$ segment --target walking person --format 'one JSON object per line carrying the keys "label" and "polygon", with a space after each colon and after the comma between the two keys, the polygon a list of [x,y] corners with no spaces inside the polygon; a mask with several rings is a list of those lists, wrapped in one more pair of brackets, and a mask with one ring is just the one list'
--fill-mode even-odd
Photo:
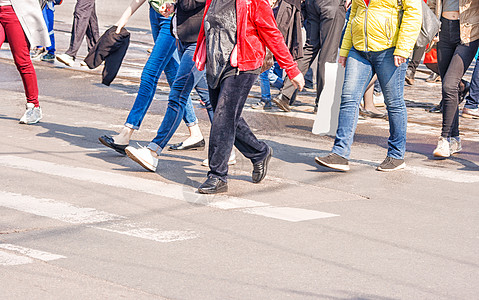
{"label": "walking person", "polygon": [[199,70],[206,70],[211,102],[214,110],[214,117],[211,129],[208,153],[209,165],[209,170],[206,181],[198,188],[198,193],[213,194],[227,191],[228,158],[234,144],[239,151],[253,163],[252,183],[259,183],[265,178],[270,160],[274,150],[264,142],[257,139],[241,115],[248,94],[260,73],[266,51],[266,45],[272,52],[280,66],[284,69],[294,85],[300,90],[304,87],[304,78],[293,59],[276,24],[271,7],[267,0],[207,0],[206,4],[205,13],[198,38],[194,59]]}
{"label": "walking person", "polygon": [[54,24],[54,18],[55,6],[61,4],[63,0],[48,0],[46,4],[42,11],[43,17],[45,21],[47,27],[51,45],[47,47],[43,45],[38,45],[34,51],[31,56],[33,60],[39,57],[43,61],[53,62],[55,59],[55,51],[56,51],[55,47]]}
{"label": "walking person", "polygon": [[[317,78],[315,106],[315,112],[318,105],[319,99],[324,86],[325,78],[325,62],[336,62],[338,50],[341,39],[341,34],[345,21],[345,15],[346,11],[345,4],[348,1],[342,0],[305,0],[304,3],[305,14],[304,27],[306,31],[306,41],[303,50],[303,56],[297,60],[299,70],[300,70],[304,76],[316,58],[319,54],[317,68]],[[272,99],[281,110],[288,112],[296,94],[296,87],[286,77],[281,94]]]}
{"label": "walking person", "polygon": [[[358,119],[359,104],[364,93],[373,76],[376,74],[382,89],[388,111],[388,117],[390,129],[390,135],[388,139],[388,150],[386,159],[376,168],[380,171],[394,171],[405,167],[404,157],[406,145],[407,113],[403,95],[404,83],[407,66],[407,60],[414,46],[420,30],[422,21],[420,0],[403,0],[403,12],[402,22],[398,22],[398,14],[400,10],[397,0],[385,0],[381,1],[367,0],[352,0],[350,19],[341,46],[339,63],[345,67],[345,76],[342,91],[338,127],[332,153],[325,157],[316,157],[315,160],[319,165],[338,170],[349,171],[349,156]],[[386,32],[381,25],[386,24]]]}
{"label": "walking person", "polygon": [[[99,138],[100,142],[106,146],[111,148],[120,153],[126,155],[125,150],[135,130],[138,130],[154,97],[158,81],[161,74],[164,70],[170,88],[175,80],[179,64],[179,59],[176,46],[176,39],[172,36],[170,28],[171,18],[163,16],[157,11],[165,1],[149,0],[150,6],[150,23],[155,44],[142,72],[139,90],[132,108],[122,129],[119,134],[113,137],[108,135],[104,135]],[[185,113],[183,119],[188,128],[190,135],[186,140],[178,144],[173,145],[168,149],[175,150],[200,150],[204,148],[205,142],[200,130],[193,106],[191,102],[191,98],[188,97],[185,109]],[[144,4],[146,0],[132,0],[129,6],[124,12],[117,23],[117,33],[126,25],[130,17]],[[213,111],[209,100],[209,96],[204,75],[196,86],[196,91],[205,103],[209,118],[212,118]]]}
{"label": "walking person", "polygon": [[42,119],[42,111],[39,104],[38,95],[38,85],[36,73],[30,57],[30,45],[50,45],[48,32],[42,17],[41,10],[38,0],[0,0],[0,47],[7,38],[12,53],[15,64],[21,76],[27,100],[26,110],[19,122],[23,124],[32,124],[36,123]]}
{"label": "walking person", "polygon": [[[204,71],[200,71],[196,68],[192,59],[194,52],[205,4],[202,0],[198,1],[192,0],[179,0],[176,4],[170,3],[163,4],[159,11],[165,16],[168,16],[175,12],[175,19],[173,32],[177,35],[177,46],[180,59],[177,75],[169,93],[167,110],[155,138],[151,141],[147,147],[136,148],[131,146],[126,147],[125,151],[128,156],[147,170],[154,172],[157,166],[159,157],[162,151],[166,146],[178,127],[185,113],[185,108],[193,88],[204,76]],[[203,148],[205,143],[203,139]]]}
{"label": "walking person", "polygon": [[57,60],[68,66],[73,66],[77,54],[85,36],[87,40],[87,45],[88,53],[97,42],[99,38],[99,31],[95,5],[95,0],[77,0],[74,11],[74,16],[71,34],[70,44],[68,50],[63,54],[56,55]]}
{"label": "walking person", "polygon": [[459,86],[462,78],[473,60],[479,45],[479,1],[473,0],[429,0],[428,5],[432,9],[441,20],[441,29],[437,46],[438,64],[442,81],[442,113],[443,117],[441,134],[437,146],[433,152],[433,157],[445,158],[462,150],[462,146],[459,134],[459,114],[460,90]]}

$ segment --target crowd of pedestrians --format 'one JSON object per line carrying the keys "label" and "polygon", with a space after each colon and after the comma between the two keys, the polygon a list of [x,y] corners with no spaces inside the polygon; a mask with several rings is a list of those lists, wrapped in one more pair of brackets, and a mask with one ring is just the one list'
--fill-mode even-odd
{"label": "crowd of pedestrians", "polygon": [[[265,142],[258,140],[241,115],[251,88],[259,78],[261,87],[261,101],[251,106],[256,109],[271,109],[274,103],[281,111],[290,112],[297,94],[304,88],[306,75],[311,68],[316,69],[315,113],[326,81],[325,63],[337,63],[345,68],[337,130],[331,153],[324,157],[316,157],[315,161],[323,167],[348,172],[351,147],[359,117],[387,118],[389,125],[388,149],[385,160],[376,168],[380,171],[393,171],[405,168],[407,113],[403,92],[405,84],[415,84],[415,72],[422,61],[431,72],[426,82],[442,84],[441,102],[429,112],[442,112],[442,129],[433,157],[446,158],[462,150],[459,128],[460,114],[459,104],[465,99],[462,117],[479,119],[479,74],[477,63],[479,40],[479,2],[474,0],[428,0],[427,5],[441,22],[441,29],[426,47],[415,45],[423,24],[424,7],[420,0],[243,0],[178,0],[174,3],[164,0],[148,0],[150,7],[149,15],[154,46],[142,72],[138,94],[122,130],[115,136],[101,135],[100,142],[121,154],[126,155],[149,171],[155,171],[164,148],[172,151],[201,150],[206,146],[189,94],[195,88],[206,108],[211,124],[207,158],[203,163],[209,167],[206,180],[198,189],[199,193],[213,194],[227,191],[228,167],[236,162],[234,147],[252,162],[252,183],[259,183],[265,178],[273,151]],[[27,101],[26,110],[19,123],[34,124],[42,118],[35,71],[31,59],[56,60],[68,66],[73,65],[85,36],[88,50],[94,51],[100,37],[94,0],[76,0],[70,44],[65,53],[56,55],[53,23],[55,6],[61,4],[62,0],[0,0],[0,45],[7,40],[23,82]],[[170,90],[167,110],[155,138],[145,147],[136,148],[129,145],[133,132],[138,130],[153,99],[161,72],[166,75]],[[146,0],[133,0],[109,33],[113,38],[125,32],[128,20]],[[183,142],[166,147],[183,119],[191,135]],[[383,95],[387,113],[383,113],[374,106],[373,96],[376,92]],[[476,55],[476,63],[470,84],[463,78]],[[272,97],[270,85],[280,90],[279,96]],[[112,45],[106,52],[118,51]]]}

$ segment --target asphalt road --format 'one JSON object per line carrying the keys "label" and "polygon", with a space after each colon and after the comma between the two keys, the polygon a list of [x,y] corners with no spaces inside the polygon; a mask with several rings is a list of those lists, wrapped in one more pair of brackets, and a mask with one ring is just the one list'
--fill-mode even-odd
{"label": "asphalt road", "polygon": [[[173,153],[165,150],[156,173],[148,172],[134,162],[101,145],[97,139],[101,134],[114,134],[123,124],[138,88],[138,81],[119,78],[109,87],[99,85],[99,75],[36,62],[44,120],[31,126],[17,124],[24,110],[23,88],[17,72],[10,59],[0,59],[0,92],[2,96],[0,162],[0,298],[5,299],[384,299],[476,299],[479,292],[479,187],[479,137],[474,128],[463,130],[463,152],[448,160],[434,160],[431,156],[440,130],[432,123],[413,122],[408,125],[407,170],[390,173],[377,172],[374,167],[386,156],[387,121],[369,119],[360,121],[352,151],[351,171],[347,173],[331,172],[314,164],[314,156],[327,154],[332,145],[332,137],[319,137],[311,134],[312,120],[287,114],[257,112],[246,108],[245,117],[257,135],[275,149],[267,178],[260,184],[251,183],[251,163],[238,153],[238,163],[230,168],[229,194],[204,197],[194,192],[203,181],[208,170],[200,165],[207,151]],[[166,107],[167,88],[161,86],[149,112],[131,144],[147,144],[154,136]],[[205,111],[195,102],[203,134],[208,137],[209,127]],[[182,124],[170,143],[182,141],[188,133]]]}

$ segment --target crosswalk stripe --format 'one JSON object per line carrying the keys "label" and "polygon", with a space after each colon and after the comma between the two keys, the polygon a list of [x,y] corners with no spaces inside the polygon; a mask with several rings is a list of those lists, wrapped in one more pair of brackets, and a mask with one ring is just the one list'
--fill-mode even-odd
{"label": "crosswalk stripe", "polygon": [[77,207],[67,203],[60,202],[50,199],[41,199],[30,196],[7,192],[0,191],[0,206],[6,207],[20,211],[61,221],[73,224],[83,224],[90,227],[129,236],[161,242],[168,242],[183,241],[199,237],[194,231],[163,231],[153,228],[146,227],[128,221],[126,217],[108,213],[91,208]]}
{"label": "crosswalk stripe", "polygon": [[65,256],[54,254],[47,252],[42,251],[24,247],[11,244],[0,244],[0,248],[11,251],[19,253],[28,257],[44,261],[50,261],[59,259],[63,258],[67,258]]}
{"label": "crosswalk stripe", "polygon": [[16,255],[8,252],[0,251],[0,265],[6,266],[10,266],[28,264],[34,262],[31,258],[23,256]]}
{"label": "crosswalk stripe", "polygon": [[[267,203],[246,199],[224,195],[203,195],[195,192],[194,188],[187,188],[181,185],[172,184],[120,174],[110,172],[70,166],[20,157],[11,155],[0,156],[0,165],[6,167],[14,168],[72,179],[95,183],[147,193],[163,197],[179,200],[225,210],[239,210],[245,213],[257,215],[261,215],[267,217],[287,221],[295,220],[294,222],[337,216],[316,211],[302,209],[302,210],[285,207],[279,209]],[[274,207],[278,211],[289,211],[288,216],[276,213],[271,213]],[[250,210],[250,208],[258,208],[263,206],[265,209]]]}

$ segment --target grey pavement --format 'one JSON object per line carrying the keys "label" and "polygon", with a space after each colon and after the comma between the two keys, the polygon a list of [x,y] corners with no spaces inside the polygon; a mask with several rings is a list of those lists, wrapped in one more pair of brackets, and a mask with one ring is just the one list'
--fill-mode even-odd
{"label": "grey pavement", "polygon": [[[138,90],[138,75],[122,74],[109,88],[100,84],[100,71],[35,62],[44,117],[40,123],[30,126],[17,124],[24,109],[24,94],[20,79],[6,49],[0,50],[0,92],[4,103],[0,118],[2,140],[0,150],[0,298],[5,299],[389,299],[476,299],[479,292],[479,206],[477,194],[479,190],[479,138],[476,121],[460,119],[464,150],[450,159],[436,161],[431,154],[439,135],[440,115],[426,113],[423,109],[438,102],[440,85],[426,85],[420,73],[417,85],[406,87],[409,118],[406,170],[390,173],[377,172],[374,167],[386,156],[388,128],[386,120],[360,119],[352,149],[351,172],[332,172],[316,165],[313,157],[329,153],[333,137],[312,135],[312,92],[302,94],[295,113],[261,112],[247,108],[244,116],[258,137],[273,147],[274,153],[266,179],[258,185],[251,182],[251,163],[238,153],[238,163],[230,168],[229,191],[226,195],[203,196],[194,192],[208,170],[200,165],[208,151],[163,152],[157,172],[148,172],[131,160],[101,145],[97,139],[101,134],[113,134],[121,128]],[[154,136],[166,108],[168,88],[162,83],[140,130],[133,137],[132,145],[146,145]],[[133,42],[127,67],[138,70],[149,46],[146,33],[143,41]],[[202,132],[208,138],[209,126],[205,110],[195,101]],[[70,14],[59,10],[72,8],[67,1],[57,12],[59,26],[68,27]],[[111,22],[115,13],[105,8],[99,16],[103,30]],[[182,124],[170,143],[182,141],[188,133]],[[259,87],[255,87],[248,102],[255,102]],[[147,23],[134,26],[147,33]],[[59,40],[68,41],[67,33]],[[108,1],[98,1],[99,7]]]}

